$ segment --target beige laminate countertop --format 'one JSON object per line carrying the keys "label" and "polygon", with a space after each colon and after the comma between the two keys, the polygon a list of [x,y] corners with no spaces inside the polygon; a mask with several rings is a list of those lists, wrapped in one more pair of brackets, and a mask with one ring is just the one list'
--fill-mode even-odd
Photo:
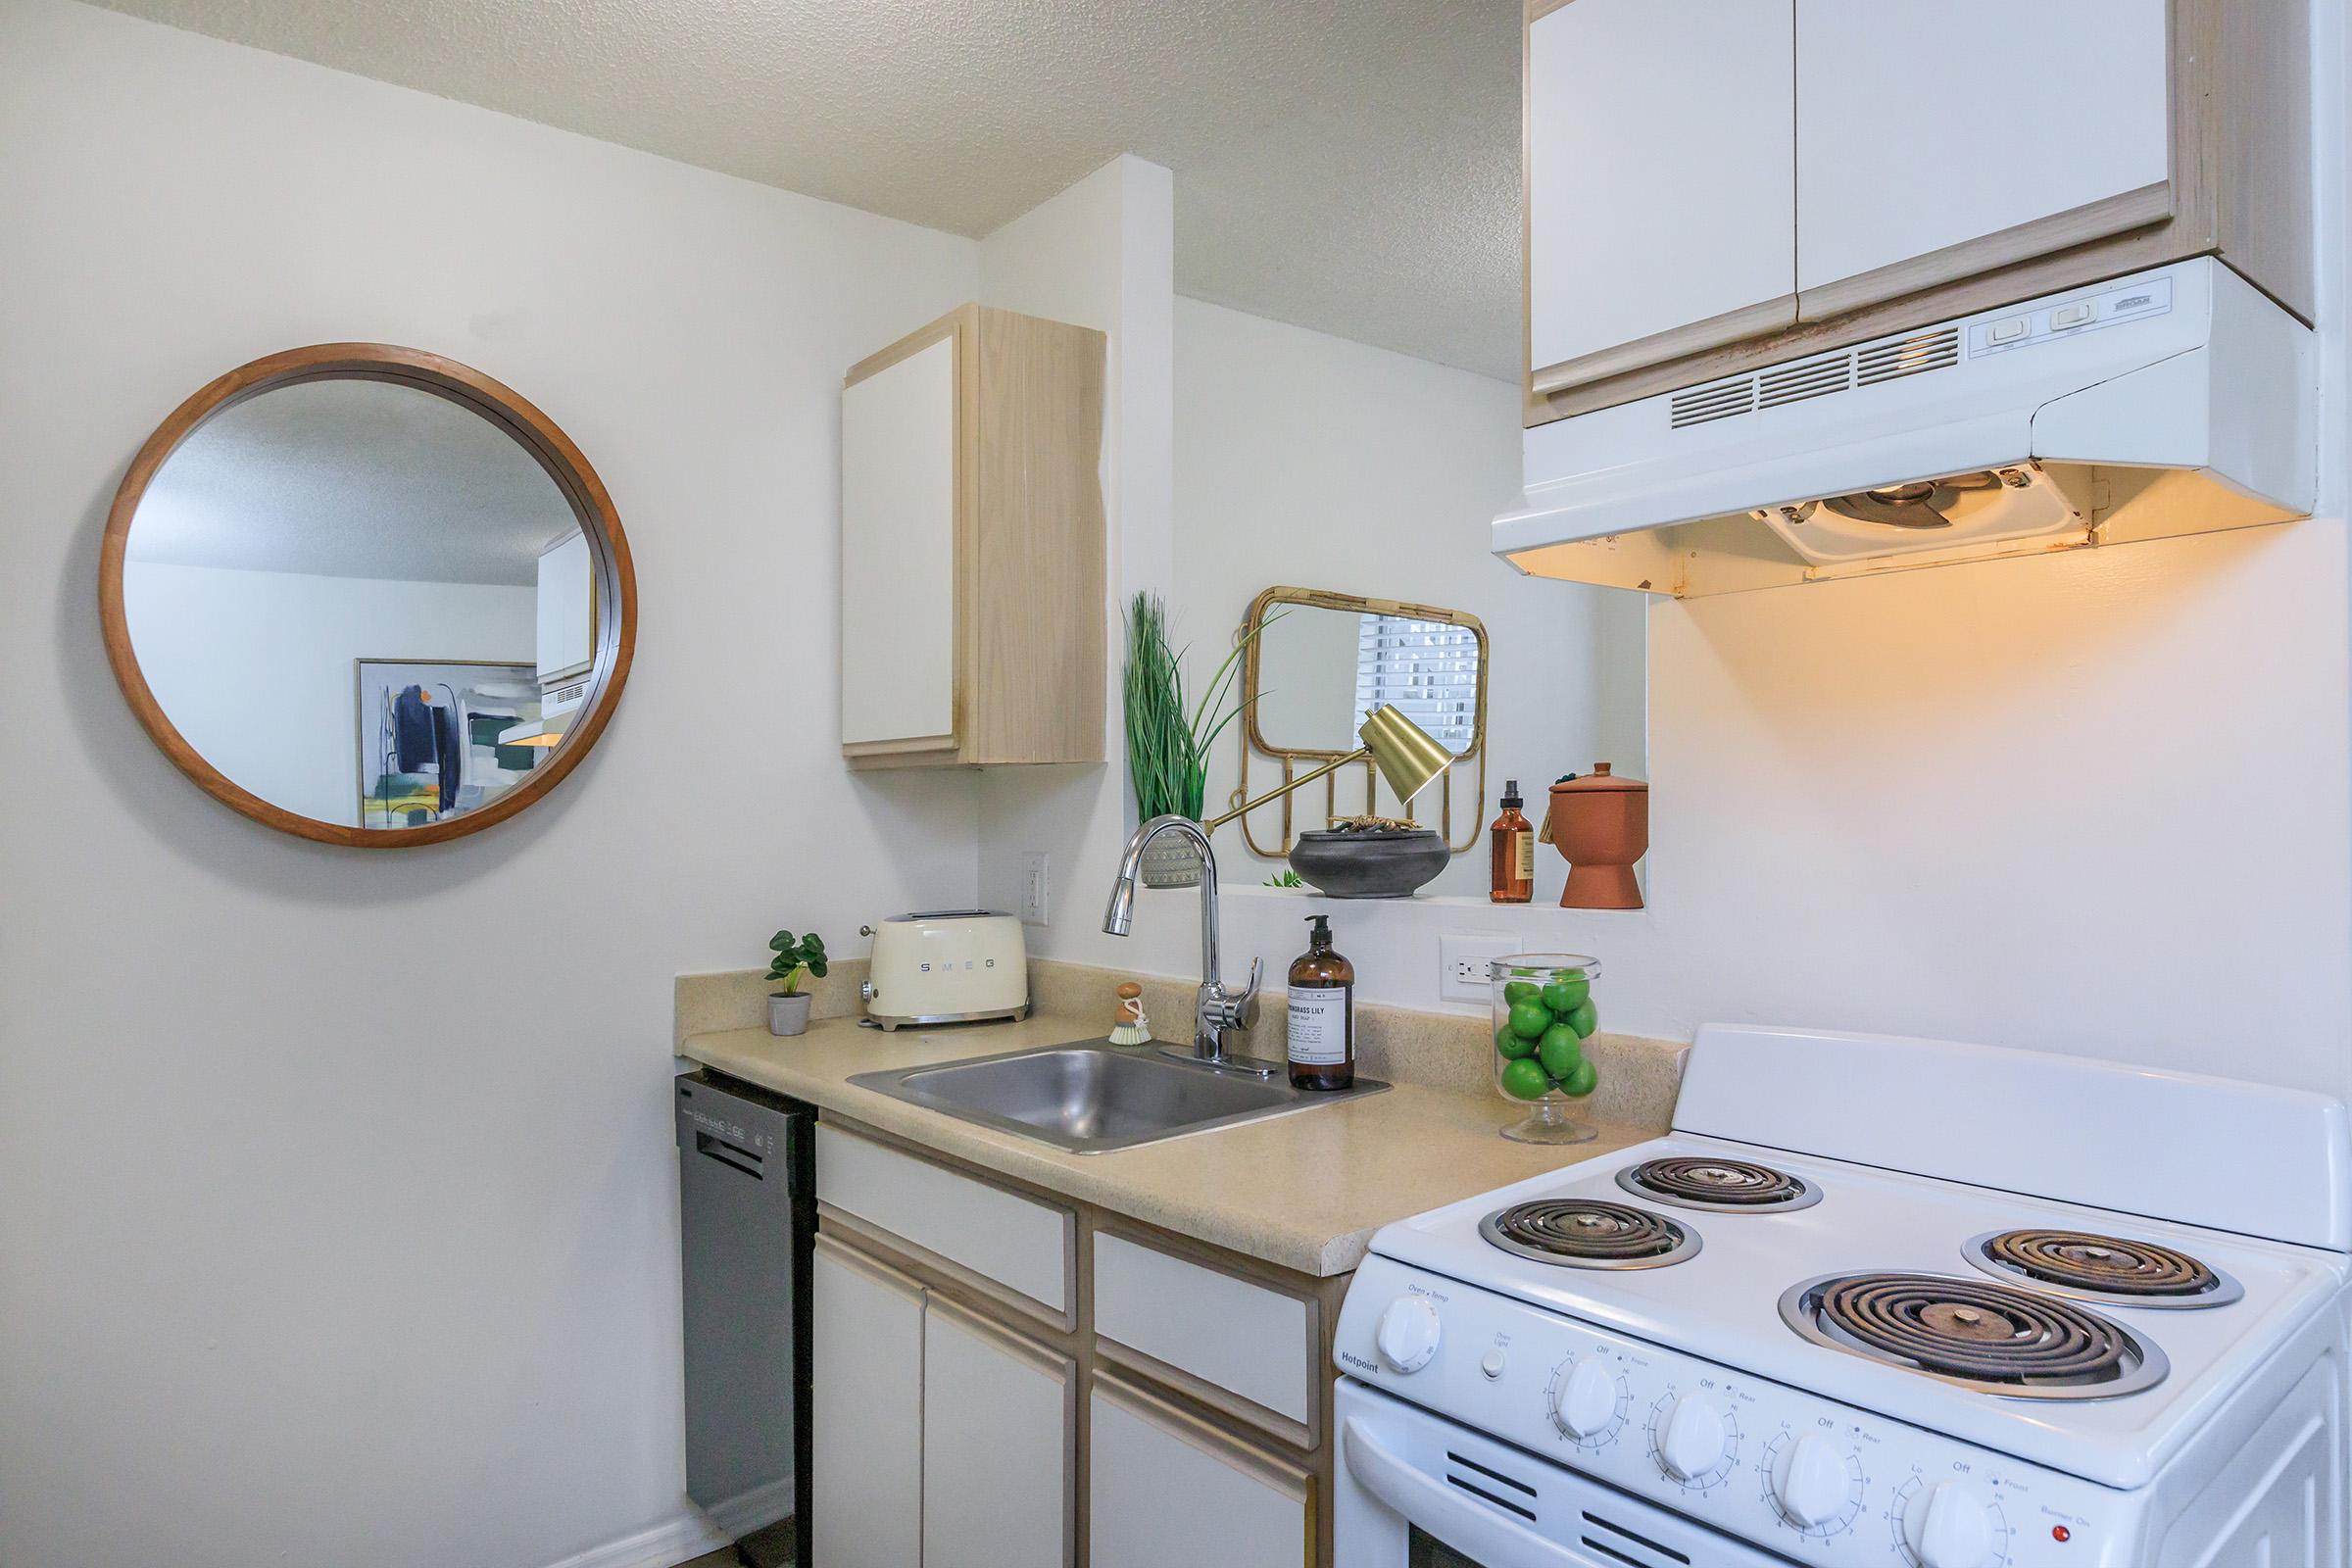
{"label": "beige laminate countertop", "polygon": [[1597,1141],[1562,1148],[1528,1147],[1498,1136],[1512,1109],[1500,1097],[1401,1083],[1383,1093],[1122,1151],[1078,1155],[853,1086],[850,1076],[1100,1038],[1098,1025],[1049,1014],[1022,1021],[884,1034],[845,1017],[814,1022],[803,1037],[775,1038],[760,1028],[691,1034],[679,1054],[710,1068],[795,1098],[996,1173],[1303,1274],[1321,1277],[1352,1271],[1380,1225],[1648,1139],[1650,1128],[1601,1122]]}

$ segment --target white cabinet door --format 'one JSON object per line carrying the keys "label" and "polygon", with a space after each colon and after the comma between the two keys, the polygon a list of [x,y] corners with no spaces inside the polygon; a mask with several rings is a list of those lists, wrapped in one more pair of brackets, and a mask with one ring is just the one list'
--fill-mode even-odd
{"label": "white cabinet door", "polygon": [[2095,212],[2058,243],[2037,242],[1992,266],[2148,222],[2166,212],[2170,192],[2132,204],[2121,200],[2170,178],[2167,0],[1796,0],[1797,214],[1798,286],[1810,290],[2112,198],[2120,207],[2102,222]]}
{"label": "white cabinet door", "polygon": [[1215,1433],[1146,1394],[1098,1374],[1090,1400],[1090,1562],[1103,1568],[1298,1568],[1307,1563],[1313,1538],[1309,1479],[1298,1466]]}
{"label": "white cabinet door", "polygon": [[841,681],[842,736],[845,743],[904,741],[951,735],[955,726],[956,370],[957,342],[953,333],[844,388],[842,414]]}
{"label": "white cabinet door", "polygon": [[925,1568],[1056,1568],[1071,1561],[1074,1527],[1071,1414],[1075,1368],[1065,1359],[934,1299],[925,1318],[922,1514]]}
{"label": "white cabinet door", "polygon": [[584,534],[575,533],[545,550],[538,559],[536,581],[536,669],[542,683],[588,670],[593,662],[595,599],[592,554]]}
{"label": "white cabinet door", "polygon": [[[1794,33],[1792,0],[1570,0],[1531,24],[1528,40],[1527,141],[1530,351],[1532,370],[1619,350],[1553,384],[1569,384],[1775,330],[1795,320]],[[1670,332],[1676,336],[1632,350],[1625,347]]]}
{"label": "white cabinet door", "polygon": [[918,1286],[893,1271],[856,1256],[820,1234],[811,1272],[813,1327],[812,1362],[813,1496],[809,1510],[814,1561],[828,1568],[920,1568],[923,1558],[922,1520],[924,1298]]}

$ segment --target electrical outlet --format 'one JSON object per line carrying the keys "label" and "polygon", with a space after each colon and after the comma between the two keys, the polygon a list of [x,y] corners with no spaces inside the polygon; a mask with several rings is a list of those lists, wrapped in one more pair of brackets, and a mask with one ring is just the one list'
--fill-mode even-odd
{"label": "electrical outlet", "polygon": [[1050,901],[1050,858],[1044,851],[1023,853],[1022,862],[1023,876],[1020,919],[1026,924],[1043,928],[1049,924]]}
{"label": "electrical outlet", "polygon": [[1465,934],[1451,934],[1441,937],[1441,965],[1440,996],[1446,1000],[1486,1004],[1491,996],[1490,960],[1516,953],[1520,945],[1511,938]]}

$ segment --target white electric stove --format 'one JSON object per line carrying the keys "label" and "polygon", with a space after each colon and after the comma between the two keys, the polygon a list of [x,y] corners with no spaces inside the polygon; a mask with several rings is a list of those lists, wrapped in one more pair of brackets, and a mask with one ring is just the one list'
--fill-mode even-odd
{"label": "white electric stove", "polygon": [[2346,1568],[2347,1350],[2352,1335],[2352,1152],[2343,1102],[2327,1097],[2035,1053],[1815,1032],[1709,1026],[1693,1045],[1670,1135],[1382,1229],[1351,1285],[1339,1324],[1337,1568],[1735,1568],[1788,1562],[1876,1568]]}

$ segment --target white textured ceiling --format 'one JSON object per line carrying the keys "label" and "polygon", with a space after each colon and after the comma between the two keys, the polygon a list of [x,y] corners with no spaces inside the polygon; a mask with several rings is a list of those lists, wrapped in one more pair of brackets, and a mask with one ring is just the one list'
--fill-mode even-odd
{"label": "white textured ceiling", "polygon": [[547,544],[577,529],[576,520],[561,489],[511,435],[460,404],[414,387],[357,378],[298,382],[238,402],[205,421],[168,458],[143,495],[125,545],[130,559],[160,564],[416,581],[520,585],[535,583],[537,557]]}
{"label": "white textured ceiling", "polygon": [[1125,150],[1176,172],[1178,287],[1186,294],[1443,363],[1515,378],[1518,356],[1518,0],[105,0],[115,9],[413,87],[941,229],[982,236]]}

